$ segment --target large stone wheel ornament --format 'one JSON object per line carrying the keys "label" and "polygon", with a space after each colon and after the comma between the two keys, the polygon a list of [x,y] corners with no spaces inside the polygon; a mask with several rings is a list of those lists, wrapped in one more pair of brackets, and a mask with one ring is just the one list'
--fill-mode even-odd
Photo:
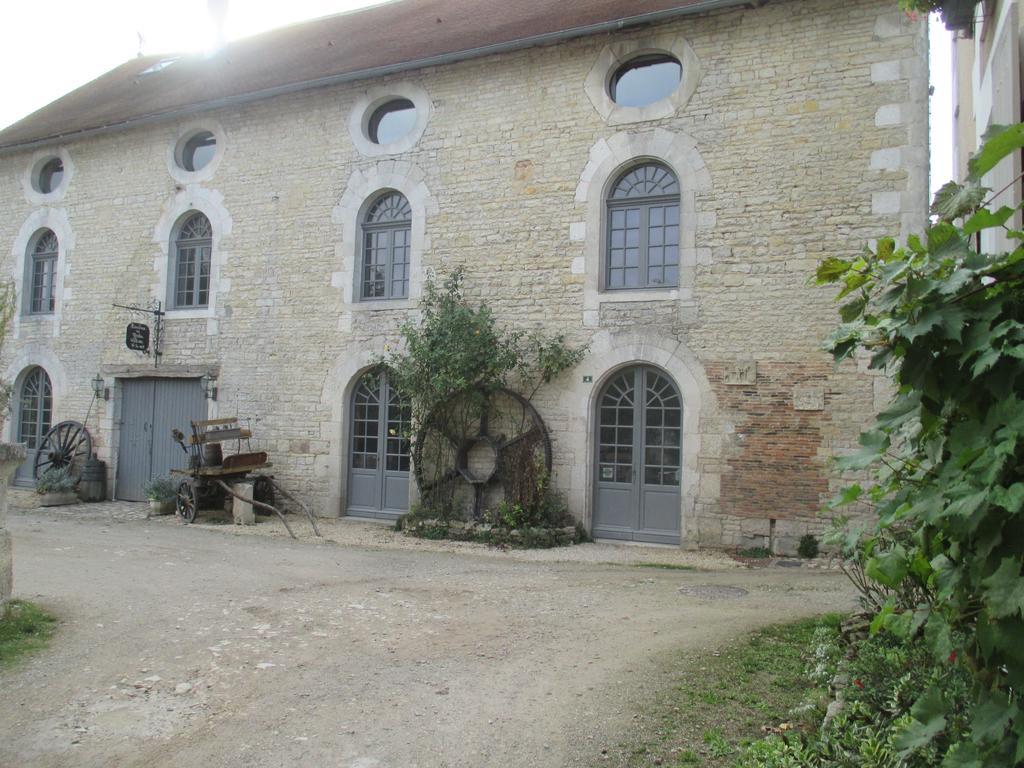
{"label": "large stone wheel ornament", "polygon": [[76,482],[80,479],[84,465],[92,454],[91,437],[87,429],[82,423],[75,421],[63,421],[52,427],[45,435],[36,453],[33,476],[38,477],[44,472],[50,469],[66,469],[70,477]]}
{"label": "large stone wheel ornament", "polygon": [[[522,473],[520,468],[527,462],[542,466],[546,474],[551,472],[552,454],[549,433],[538,412],[526,398],[515,392],[504,388],[461,396],[426,419],[424,427],[418,432],[413,458],[416,482],[423,496],[439,490],[458,491],[458,487],[470,489],[472,495],[461,495],[461,500],[472,505],[473,519],[482,519],[486,502],[500,490],[507,496],[510,487]],[[461,410],[470,415],[462,419],[449,417],[460,411],[460,402],[473,404]]]}

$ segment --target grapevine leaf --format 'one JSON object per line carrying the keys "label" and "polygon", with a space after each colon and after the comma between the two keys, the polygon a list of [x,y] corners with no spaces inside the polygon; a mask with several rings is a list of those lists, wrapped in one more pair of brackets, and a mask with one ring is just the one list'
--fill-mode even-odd
{"label": "grapevine leaf", "polygon": [[852,266],[852,262],[835,257],[828,257],[817,267],[816,277],[818,285],[832,283],[836,281],[848,272]]}
{"label": "grapevine leaf", "polygon": [[1003,557],[998,569],[982,581],[991,615],[997,618],[1007,617],[1024,611],[1024,579],[1021,574],[1021,563],[1019,558]]}
{"label": "grapevine leaf", "polygon": [[979,753],[974,745],[968,742],[960,742],[952,746],[941,764],[942,768],[982,768],[982,764]]}
{"label": "grapevine leaf", "polygon": [[896,587],[907,575],[909,567],[906,550],[900,544],[886,552],[880,553],[869,559],[865,570],[868,576],[882,584],[889,587]]}
{"label": "grapevine leaf", "polygon": [[949,221],[959,218],[977,209],[985,199],[988,190],[982,187],[974,186],[963,186],[955,182],[951,181],[943,185],[936,194],[931,209],[931,213],[938,216],[944,220]]}
{"label": "grapevine leaf", "polygon": [[978,745],[1001,740],[1015,709],[1008,706],[1005,700],[1001,701],[991,698],[978,705],[974,710],[972,720],[972,740]]}
{"label": "grapevine leaf", "polygon": [[1014,209],[1008,206],[1004,206],[994,213],[984,209],[979,210],[963,225],[963,231],[965,235],[970,236],[982,230],[1001,226],[1014,215]]}
{"label": "grapevine leaf", "polygon": [[904,732],[899,735],[895,741],[895,746],[900,750],[904,757],[913,751],[927,745],[946,728],[945,709],[945,704],[938,689],[932,687],[916,701],[911,710],[911,714],[914,719]]}
{"label": "grapevine leaf", "polygon": [[968,162],[968,180],[974,182],[980,182],[982,178],[1004,158],[1016,151],[1024,147],[1024,124],[1016,124],[1011,126],[993,125],[987,130],[983,137],[983,144],[981,148]]}

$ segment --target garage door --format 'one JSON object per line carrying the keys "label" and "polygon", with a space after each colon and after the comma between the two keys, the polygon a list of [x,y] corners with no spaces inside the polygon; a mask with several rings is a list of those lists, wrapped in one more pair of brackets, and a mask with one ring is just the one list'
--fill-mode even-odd
{"label": "garage door", "polygon": [[176,379],[144,378],[123,380],[116,492],[117,498],[127,500],[143,500],[145,484],[154,477],[166,476],[172,468],[184,468],[187,464],[187,456],[171,438],[171,429],[176,428],[190,435],[190,421],[207,419],[207,403],[199,379]]}

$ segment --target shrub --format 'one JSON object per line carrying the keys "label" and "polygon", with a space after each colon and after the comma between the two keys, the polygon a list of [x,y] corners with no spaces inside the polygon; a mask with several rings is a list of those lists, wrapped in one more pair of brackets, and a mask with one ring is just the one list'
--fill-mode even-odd
{"label": "shrub", "polygon": [[806,534],[800,538],[798,546],[798,553],[800,557],[807,559],[812,559],[818,556],[819,552],[819,543],[816,537],[811,534]]}
{"label": "shrub", "polygon": [[39,475],[36,482],[36,490],[38,494],[55,493],[70,493],[74,491],[76,483],[74,479],[70,476],[66,468],[60,467],[52,467]]}
{"label": "shrub", "polygon": [[177,490],[174,481],[168,477],[158,477],[151,480],[145,485],[144,490],[146,498],[152,501],[166,502],[172,501],[176,498]]}

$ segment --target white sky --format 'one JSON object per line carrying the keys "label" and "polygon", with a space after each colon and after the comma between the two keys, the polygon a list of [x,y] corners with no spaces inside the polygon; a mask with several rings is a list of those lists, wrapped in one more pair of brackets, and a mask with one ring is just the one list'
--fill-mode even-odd
{"label": "white sky", "polygon": [[[211,47],[215,37],[204,0],[5,0],[0,15],[0,73],[0,126],[6,126],[138,54],[140,50],[146,54],[201,50]],[[231,40],[290,23],[375,4],[382,0],[230,0],[225,26],[226,38]],[[935,88],[932,104],[932,187],[933,191],[952,176],[952,116],[950,38],[934,13],[931,20],[932,44],[932,83]]]}

